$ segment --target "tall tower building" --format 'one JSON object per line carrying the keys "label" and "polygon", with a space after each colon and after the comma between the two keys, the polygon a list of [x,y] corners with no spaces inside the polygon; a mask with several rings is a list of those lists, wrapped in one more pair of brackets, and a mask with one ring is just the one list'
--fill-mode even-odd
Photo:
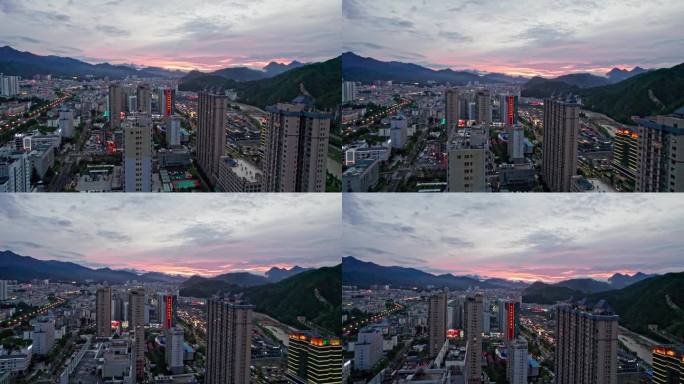
{"label": "tall tower building", "polygon": [[175,90],[170,88],[160,88],[158,94],[158,103],[159,107],[160,115],[164,117],[172,116],[175,112]]}
{"label": "tall tower building", "polygon": [[150,115],[146,114],[135,114],[127,117],[123,124],[123,188],[125,192],[152,192],[152,123]]}
{"label": "tall tower building", "polygon": [[103,287],[96,290],[96,336],[99,338],[109,338],[111,335],[112,307],[112,291],[111,287]]}
{"label": "tall tower building", "polygon": [[219,174],[218,170],[219,166],[220,158],[225,152],[226,138],[226,124],[228,101],[228,96],[205,92],[200,92],[198,103],[198,116],[197,149],[198,165],[212,184],[216,185]]}
{"label": "tall tower building", "polygon": [[139,84],[137,88],[136,96],[137,100],[137,112],[141,113],[150,114],[151,116],[152,110],[152,100],[151,96],[152,94],[151,89],[149,84]]}
{"label": "tall tower building", "polygon": [[55,334],[54,320],[42,317],[36,320],[33,324],[34,327],[32,335],[32,345],[33,353],[39,355],[47,355],[54,345]]}
{"label": "tall tower building", "polygon": [[482,339],[484,316],[484,295],[480,293],[472,295],[468,295],[465,300],[465,306],[464,310],[465,320],[465,335],[466,341],[465,384],[478,384],[482,383],[482,370],[481,366],[482,352]]}
{"label": "tall tower building", "polygon": [[684,347],[678,346],[658,346],[652,349],[653,367],[653,384],[680,384],[684,383]]}
{"label": "tall tower building", "polygon": [[502,333],[505,340],[514,340],[519,336],[520,318],[519,312],[520,310],[520,303],[517,301],[500,299],[498,303],[499,313],[499,321],[500,332]]}
{"label": "tall tower building", "polygon": [[165,358],[168,367],[173,374],[178,374],[183,372],[184,364],[183,358],[184,350],[184,330],[178,327],[173,327],[165,330]]}
{"label": "tall tower building", "polygon": [[477,121],[481,123],[488,124],[492,124],[492,106],[491,95],[488,90],[477,91],[476,98],[477,114],[478,118]]}
{"label": "tall tower building", "polygon": [[461,101],[460,96],[458,90],[450,89],[445,91],[444,103],[445,101],[444,115],[446,123],[446,129],[447,135],[450,135],[453,130],[458,128],[458,125],[461,114]]}
{"label": "tall tower building", "polygon": [[460,296],[448,304],[448,322],[449,328],[454,329],[464,329],[464,308],[465,296]]}
{"label": "tall tower building", "polygon": [[59,110],[59,117],[58,124],[60,132],[62,137],[67,138],[72,138],[74,131],[74,124],[73,111],[66,106],[64,103]]}
{"label": "tall tower building", "polygon": [[428,300],[428,340],[429,356],[433,357],[437,355],[444,344],[446,340],[447,322],[447,311],[448,291],[447,289],[431,296]]}
{"label": "tall tower building", "polygon": [[129,292],[128,320],[129,322],[129,331],[134,334],[133,349],[134,354],[133,359],[135,367],[136,377],[140,380],[144,378],[145,368],[145,333],[144,329],[145,319],[145,292],[143,288],[139,288],[133,289]]}
{"label": "tall tower building", "polygon": [[111,128],[115,130],[119,128],[121,124],[121,113],[124,108],[124,96],[123,91],[121,85],[115,83],[109,84],[109,94],[108,98],[109,104],[109,119]]}
{"label": "tall tower building", "polygon": [[6,76],[0,73],[0,96],[9,97],[13,97],[19,93],[19,76]]}
{"label": "tall tower building", "polygon": [[519,125],[511,125],[506,127],[507,134],[508,138],[507,149],[509,157],[511,162],[519,162],[523,160],[525,156],[524,149],[524,139],[525,139],[523,126]]}
{"label": "tall tower building", "polygon": [[157,296],[158,307],[157,308],[157,312],[162,328],[169,329],[173,328],[176,324],[177,300],[177,296],[169,294],[161,294]]}
{"label": "tall tower building", "polygon": [[180,116],[176,115],[171,115],[164,119],[166,131],[166,142],[169,147],[173,146],[177,146],[181,144],[181,123]]}
{"label": "tall tower building", "polygon": [[503,124],[507,126],[512,126],[518,123],[518,119],[517,113],[518,111],[518,96],[514,95],[502,95],[500,98],[500,119]]}
{"label": "tall tower building", "polygon": [[347,81],[343,81],[342,90],[342,103],[346,103],[351,102],[356,98],[356,84],[355,82]]}
{"label": "tall tower building", "polygon": [[637,128],[638,139],[636,183],[635,188],[637,192],[684,192],[684,147],[682,143],[684,136],[684,107],[667,116],[658,116],[641,119]]}
{"label": "tall tower building", "polygon": [[548,98],[544,102],[543,125],[542,160],[541,172],[545,183],[552,192],[571,192],[571,180],[577,171],[579,116],[580,107],[573,97],[566,101]]}
{"label": "tall tower building", "polygon": [[555,361],[555,384],[587,384],[594,383],[617,384],[617,350],[618,316],[608,312],[596,310],[589,312],[581,308],[565,304],[556,306],[556,321],[555,334],[556,338]]}
{"label": "tall tower building", "polygon": [[518,337],[518,338],[511,340],[507,343],[507,378],[509,384],[528,384],[528,342],[522,337]]}
{"label": "tall tower building", "polygon": [[324,337],[298,332],[289,335],[289,341],[286,376],[288,383],[329,384],[336,384],[342,382],[342,344],[339,338],[331,337]]}
{"label": "tall tower building", "polygon": [[302,95],[294,99],[292,103],[281,103],[265,108],[269,114],[267,123],[263,165],[265,177],[265,192],[324,192],[326,183],[327,157],[331,115],[327,113],[319,112],[314,109],[314,100],[309,96]]}
{"label": "tall tower building", "polygon": [[3,301],[8,299],[9,293],[8,281],[6,280],[0,280],[0,301]]}
{"label": "tall tower building", "polygon": [[252,322],[252,314],[253,306],[247,304],[228,301],[223,299],[210,299],[207,304],[208,315],[207,328],[207,346],[205,384],[248,384],[250,379],[250,369]]}

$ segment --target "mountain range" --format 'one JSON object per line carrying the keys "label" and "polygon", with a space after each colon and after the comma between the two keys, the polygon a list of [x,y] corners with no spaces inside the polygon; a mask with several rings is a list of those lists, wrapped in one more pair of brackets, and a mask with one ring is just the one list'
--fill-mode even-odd
{"label": "mountain range", "polygon": [[342,77],[345,81],[372,82],[376,80],[425,83],[429,81],[442,82],[448,82],[454,85],[464,85],[472,82],[489,83],[502,83],[521,84],[528,80],[523,77],[517,77],[496,73],[480,74],[469,71],[456,71],[449,69],[435,70],[415,64],[395,61],[386,62],[367,57],[362,57],[351,52],[346,52],[341,55]]}
{"label": "mountain range", "polygon": [[2,46],[0,50],[0,73],[16,75],[27,78],[37,75],[51,75],[63,77],[84,77],[88,76],[99,77],[108,77],[114,79],[121,79],[128,76],[151,77],[180,78],[186,74],[181,71],[177,71],[154,67],[135,68],[128,65],[113,65],[108,63],[92,64],[72,58],[51,55],[47,56],[36,55],[30,52],[19,51],[9,46]]}
{"label": "mountain range", "polygon": [[261,70],[253,69],[246,67],[230,67],[207,73],[196,71],[187,72],[178,70],[171,70],[163,68],[138,66],[129,64],[113,65],[108,63],[94,64],[71,58],[52,55],[44,56],[25,51],[20,51],[8,46],[0,47],[0,73],[16,75],[27,78],[37,75],[49,75],[72,77],[84,77],[88,76],[99,77],[108,77],[114,79],[120,79],[130,76],[146,77],[179,78],[195,77],[207,75],[215,75],[227,79],[242,81],[258,80],[278,75],[287,71],[305,65],[295,60],[288,64],[271,62]]}
{"label": "mountain range", "polygon": [[537,282],[524,289],[522,299],[524,303],[553,304],[559,301],[580,301],[592,305],[602,301],[608,304],[620,317],[620,323],[624,326],[640,333],[658,337],[649,330],[649,325],[654,324],[664,331],[680,340],[684,340],[684,272],[659,275],[647,275],[639,273],[627,278],[623,275],[617,274],[613,276],[608,284],[611,288],[607,290],[601,286],[581,284],[557,284],[553,285]]}
{"label": "mountain range", "polygon": [[372,285],[389,285],[397,287],[414,288],[412,287],[425,288],[429,286],[440,287],[446,287],[450,289],[463,290],[476,287],[491,289],[496,288],[525,288],[525,283],[496,278],[488,279],[480,279],[469,276],[456,276],[452,274],[445,274],[437,275],[421,271],[417,269],[397,266],[383,266],[370,262],[360,260],[351,256],[342,258],[342,280],[344,285],[354,285],[362,287],[368,287]]}
{"label": "mountain range", "polygon": [[278,102],[289,101],[300,95],[302,86],[313,96],[316,102],[316,106],[321,109],[332,109],[341,102],[340,57],[318,63],[302,64],[277,75],[256,80],[244,81],[234,78],[228,78],[226,74],[192,72],[180,80],[179,90],[188,91],[199,91],[210,88],[234,89],[238,96],[238,101],[248,104],[257,106],[261,108]]}
{"label": "mountain range", "polygon": [[7,250],[0,252],[0,279],[23,281],[24,282],[34,279],[47,279],[59,281],[70,281],[83,282],[87,280],[115,283],[122,283],[132,280],[137,280],[143,282],[166,282],[179,278],[158,273],[149,273],[140,275],[133,272],[121,270],[115,270],[108,268],[93,269],[75,263],[52,260],[41,260],[26,256],[19,255],[11,251]]}
{"label": "mountain range", "polygon": [[341,328],[341,295],[340,266],[333,267],[325,267],[317,269],[294,268],[285,273],[281,270],[275,273],[268,274],[269,278],[279,280],[275,282],[253,279],[244,275],[229,274],[208,278],[194,276],[182,283],[180,287],[180,295],[185,296],[206,298],[222,294],[242,294],[251,304],[255,305],[257,311],[265,313],[281,321],[296,327],[303,327],[296,317],[305,316],[307,320],[334,333]]}

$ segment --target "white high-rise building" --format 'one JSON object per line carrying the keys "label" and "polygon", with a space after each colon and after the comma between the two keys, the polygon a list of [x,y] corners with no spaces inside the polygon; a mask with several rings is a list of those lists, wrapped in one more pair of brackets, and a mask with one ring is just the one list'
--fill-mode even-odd
{"label": "white high-rise building", "polygon": [[39,355],[47,355],[54,345],[55,334],[54,323],[53,319],[41,318],[34,323],[34,327],[32,335],[32,345],[33,353]]}
{"label": "white high-rise building", "polygon": [[510,384],[528,384],[528,342],[522,337],[518,337],[518,338],[509,342],[507,350],[507,379]]}
{"label": "white high-rise building", "polygon": [[7,280],[0,280],[0,301],[3,301],[8,299],[9,293],[9,285]]}
{"label": "white high-rise building", "polygon": [[0,192],[31,192],[31,183],[32,165],[28,153],[25,152],[20,154],[7,157],[0,157]]}
{"label": "white high-rise building", "polygon": [[184,342],[184,331],[180,328],[174,327],[166,330],[165,340],[166,340],[165,352],[166,362],[168,367],[174,375],[175,374],[182,373],[184,365],[183,360],[183,356],[184,350],[183,346]]}
{"label": "white high-rise building", "polygon": [[0,96],[7,97],[13,97],[19,93],[19,76],[6,76],[0,73]]}
{"label": "white high-rise building", "polygon": [[357,337],[357,341],[354,345],[354,368],[358,370],[369,370],[382,358],[383,348],[383,337],[381,331],[375,328],[365,328],[360,330]]}
{"label": "white high-rise building", "polygon": [[73,110],[69,109],[66,105],[62,105],[59,111],[59,117],[58,124],[60,133],[63,138],[72,138],[74,131],[74,123]]}
{"label": "white high-rise building", "polygon": [[507,147],[508,145],[508,154],[511,162],[517,162],[524,159],[524,128],[520,125],[513,125],[506,128],[507,132],[508,140]]}
{"label": "white high-rise building", "polygon": [[483,126],[476,126],[457,130],[448,144],[448,150],[447,187],[449,192],[485,192],[487,189],[486,178],[486,170],[487,158],[489,150],[488,141],[488,129]]}
{"label": "white high-rise building", "polygon": [[408,120],[402,115],[397,115],[390,118],[390,136],[392,148],[403,149],[407,143],[408,125]]}
{"label": "white high-rise building", "polygon": [[123,147],[124,181],[123,186],[125,192],[151,192],[152,188],[152,124],[150,116],[146,114],[135,114],[126,118],[122,125],[123,127]]}
{"label": "white high-rise building", "polygon": [[342,101],[343,103],[347,103],[353,101],[357,96],[357,91],[356,84],[355,82],[347,81],[343,81],[342,90]]}
{"label": "white high-rise building", "polygon": [[181,141],[181,123],[179,115],[172,115],[165,118],[166,132],[166,138],[167,146],[176,146],[180,145]]}

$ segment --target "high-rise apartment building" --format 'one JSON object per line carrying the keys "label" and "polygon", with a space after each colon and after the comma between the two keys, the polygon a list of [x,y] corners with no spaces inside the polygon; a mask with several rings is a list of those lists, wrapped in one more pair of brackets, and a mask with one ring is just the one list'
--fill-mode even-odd
{"label": "high-rise apartment building", "polygon": [[136,378],[140,380],[144,378],[145,370],[145,331],[144,327],[145,323],[145,292],[143,288],[131,289],[129,293],[128,320],[129,324],[129,331],[134,335],[133,348],[133,359],[135,368]]}
{"label": "high-rise apartment building", "polygon": [[525,144],[524,140],[525,140],[524,130],[523,126],[519,125],[510,125],[506,127],[507,137],[508,138],[507,147],[508,155],[511,162],[517,163],[522,161],[525,157],[525,151],[524,153]]}
{"label": "high-rise apartment building", "polygon": [[457,130],[448,144],[447,188],[449,192],[485,192],[487,188],[486,178],[487,160],[489,150],[488,129],[484,126],[475,126]]}
{"label": "high-rise apartment building", "polygon": [[464,306],[465,327],[464,334],[466,341],[465,384],[478,384],[482,383],[482,369],[481,365],[482,353],[482,338],[484,318],[484,295],[479,293],[466,296]]}
{"label": "high-rise apartment building", "polygon": [[639,192],[684,192],[684,146],[682,142],[684,138],[684,106],[670,115],[650,117],[639,120],[637,130],[638,137],[636,181],[635,188]]}
{"label": "high-rise apartment building", "polygon": [[59,116],[58,125],[61,136],[65,138],[72,138],[74,133],[74,120],[73,111],[64,104],[63,104],[59,111]]}
{"label": "high-rise apartment building", "polygon": [[7,280],[0,280],[0,301],[4,301],[8,299],[9,295],[9,285]]}
{"label": "high-rise apartment building", "polygon": [[111,336],[112,306],[112,291],[111,287],[103,287],[97,289],[96,294],[96,336],[99,338],[108,338]]}
{"label": "high-rise apartment building", "polygon": [[360,370],[371,370],[376,363],[382,358],[383,348],[383,338],[381,330],[376,328],[364,328],[360,330],[357,336],[357,341],[354,345],[354,368]]}
{"label": "high-rise apartment building", "polygon": [[653,366],[653,375],[652,379],[654,384],[680,384],[684,383],[684,347],[680,346],[667,345],[665,346],[657,346],[652,349]]}
{"label": "high-rise apartment building", "polygon": [[252,320],[253,306],[244,303],[234,302],[223,299],[209,299],[207,305],[207,346],[205,384],[249,384],[250,374]]}
{"label": "high-rise apartment building", "polygon": [[226,125],[228,102],[227,96],[208,92],[200,92],[198,102],[197,154],[199,166],[205,175],[213,185],[216,185],[219,175],[219,166],[220,158],[224,155],[226,142]]}
{"label": "high-rise apartment building", "polygon": [[446,129],[447,135],[451,135],[452,131],[458,128],[459,121],[461,114],[461,101],[460,96],[458,91],[453,89],[445,90],[444,101],[445,103],[444,114],[446,125]]}
{"label": "high-rise apartment building", "polygon": [[0,191],[5,192],[31,192],[31,178],[33,167],[29,154],[25,152],[20,153],[16,153],[6,157],[4,156],[0,156]]}
{"label": "high-rise apartment building", "polygon": [[184,364],[184,330],[178,327],[173,327],[165,330],[165,360],[170,371],[174,374],[178,374],[183,372]]}
{"label": "high-rise apartment building", "polygon": [[137,104],[137,112],[151,115],[152,111],[152,97],[151,99],[152,94],[151,89],[149,84],[143,84],[138,85],[136,94]]}
{"label": "high-rise apartment building", "polygon": [[481,90],[476,93],[477,120],[477,121],[486,124],[492,124],[492,104],[491,95],[488,90]]}
{"label": "high-rise apartment building", "polygon": [[19,92],[19,76],[6,76],[0,73],[0,96],[5,97],[11,97],[16,96]]}
{"label": "high-rise apartment building", "polygon": [[109,117],[110,125],[112,129],[118,129],[121,125],[121,114],[124,108],[124,95],[123,90],[120,84],[113,83],[109,85],[109,94],[108,98],[109,106]]}
{"label": "high-rise apartment building", "polygon": [[152,192],[152,148],[153,144],[152,135],[152,123],[150,115],[146,114],[134,114],[127,117],[123,124],[123,188],[125,192]]}
{"label": "high-rise apartment building", "polygon": [[428,350],[429,356],[433,357],[437,355],[444,344],[446,340],[447,322],[447,312],[448,290],[445,290],[433,295],[428,298]]}
{"label": "high-rise apartment building", "polygon": [[342,103],[347,103],[351,102],[355,99],[357,94],[355,93],[357,92],[356,88],[356,84],[355,82],[347,81],[343,81],[342,88]]}
{"label": "high-rise apartment building", "polygon": [[177,146],[181,144],[181,123],[180,116],[176,115],[171,115],[164,118],[166,133],[166,140],[167,146]]}
{"label": "high-rise apartment building", "polygon": [[307,333],[297,332],[289,335],[289,342],[287,364],[286,378],[289,383],[304,384],[336,384],[342,382],[342,348],[341,339],[334,337],[323,337]]}
{"label": "high-rise apartment building", "polygon": [[598,309],[590,310],[566,304],[556,306],[556,318],[555,335],[556,339],[555,360],[555,384],[590,384],[594,383],[617,384],[617,350],[618,316],[607,311]]}
{"label": "high-rise apartment building", "polygon": [[47,355],[53,347],[55,338],[55,333],[54,320],[47,318],[39,318],[33,323],[32,342],[32,349],[34,354],[39,355]]}
{"label": "high-rise apartment building", "polygon": [[639,135],[635,130],[626,127],[624,128],[617,128],[615,131],[615,136],[613,141],[612,160],[612,169],[630,181],[635,182],[638,164],[637,155],[638,157],[638,151]]}
{"label": "high-rise apartment building", "polygon": [[565,100],[547,98],[544,102],[543,126],[542,161],[541,171],[543,180],[551,192],[571,192],[571,180],[577,171],[579,120],[580,105],[572,97]]}
{"label": "high-rise apartment building", "polygon": [[509,384],[528,384],[528,343],[522,336],[507,342],[507,379]]}
{"label": "high-rise apartment building", "polygon": [[281,103],[265,108],[269,115],[265,133],[266,137],[265,142],[263,167],[265,178],[264,191],[269,192],[324,192],[326,184],[327,159],[331,114],[321,112],[314,110],[314,100],[309,96],[302,95],[296,98],[290,103]]}

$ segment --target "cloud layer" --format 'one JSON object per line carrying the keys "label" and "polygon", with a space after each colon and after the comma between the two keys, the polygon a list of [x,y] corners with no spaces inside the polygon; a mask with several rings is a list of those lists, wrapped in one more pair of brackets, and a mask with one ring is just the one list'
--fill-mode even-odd
{"label": "cloud layer", "polygon": [[573,72],[592,72],[602,75],[615,66],[623,68],[642,67],[668,67],[681,63],[684,57],[684,42],[681,21],[684,16],[684,2],[677,0],[657,0],[646,2],[637,0],[524,0],[505,2],[498,0],[343,0],[343,49],[385,60],[408,60],[435,68],[473,69],[514,74],[555,76]]}
{"label": "cloud layer", "polygon": [[178,195],[143,195],[139,196],[109,195],[31,195],[17,196],[5,194],[0,197],[0,249],[38,258],[69,261],[93,267],[127,268],[168,273],[214,275],[231,271],[247,271],[262,273],[272,266],[289,267],[296,265],[315,267],[338,264],[340,260],[340,245],[341,197],[333,194],[292,195],[288,194]]}
{"label": "cloud layer", "polygon": [[343,198],[343,253],[384,265],[409,266],[437,273],[471,274],[512,279],[556,281],[577,277],[605,279],[616,272],[629,273],[637,272],[658,273],[684,270],[683,258],[684,242],[681,233],[684,215],[684,200],[675,195],[616,195],[612,194],[562,195],[553,194],[531,195],[396,194],[392,196],[347,194]]}
{"label": "cloud layer", "polygon": [[261,68],[270,61],[288,62],[294,60],[309,62],[324,60],[339,55],[341,18],[339,1],[331,0],[220,0],[147,0],[143,1],[127,0],[100,1],[96,0],[0,0],[0,43],[39,54],[66,55],[92,62],[131,63],[142,65],[189,69],[193,68],[211,70],[239,64]]}

